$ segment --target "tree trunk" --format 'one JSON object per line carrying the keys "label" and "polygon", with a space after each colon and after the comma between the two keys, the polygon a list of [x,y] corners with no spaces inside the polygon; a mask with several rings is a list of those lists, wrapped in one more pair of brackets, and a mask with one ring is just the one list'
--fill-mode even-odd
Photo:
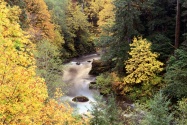
{"label": "tree trunk", "polygon": [[181,9],[180,5],[181,7],[180,3],[181,5],[180,0],[177,0],[177,4],[176,13],[176,22],[175,35],[175,48],[176,50],[179,46],[179,42],[180,32],[180,15],[181,17],[180,13],[180,9]]}

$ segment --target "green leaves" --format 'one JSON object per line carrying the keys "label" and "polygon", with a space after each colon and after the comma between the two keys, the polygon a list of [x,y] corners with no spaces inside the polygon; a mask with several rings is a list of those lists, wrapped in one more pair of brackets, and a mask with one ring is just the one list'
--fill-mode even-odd
{"label": "green leaves", "polygon": [[99,76],[97,76],[96,81],[96,87],[101,91],[99,92],[105,95],[106,94],[110,94],[112,91],[112,78],[110,74],[102,74]]}
{"label": "green leaves", "polygon": [[108,102],[103,101],[101,96],[96,98],[97,101],[93,103],[92,108],[93,106],[91,113],[94,117],[90,119],[90,125],[123,125],[123,122],[121,118],[120,120],[121,113],[120,115],[120,111],[116,103],[115,97],[112,95],[108,97]]}
{"label": "green leaves", "polygon": [[169,107],[170,103],[169,99],[168,101],[166,96],[165,98],[164,95],[160,92],[158,93],[154,96],[154,97],[148,104],[148,109],[146,113],[145,111],[145,116],[141,122],[141,125],[169,125],[173,119],[172,113],[169,112]]}
{"label": "green leaves", "polygon": [[62,60],[58,57],[60,57],[60,52],[57,47],[57,46],[54,45],[47,40],[44,40],[37,43],[37,52],[35,53],[36,63],[37,67],[38,67],[36,71],[37,71],[37,75],[45,79],[48,89],[48,95],[51,97],[53,97],[53,93],[54,93],[56,88],[61,86],[62,88],[63,84],[59,84],[63,81],[61,81],[62,67]]}
{"label": "green leaves", "polygon": [[176,49],[174,56],[171,56],[168,62],[168,66],[166,68],[165,80],[167,84],[167,87],[165,89],[165,93],[168,94],[173,97],[176,98],[180,99],[184,97],[187,97],[187,90],[186,92],[187,86],[186,82],[187,80],[187,63],[186,65],[187,59],[187,53],[186,51],[182,49],[178,49],[177,51]]}

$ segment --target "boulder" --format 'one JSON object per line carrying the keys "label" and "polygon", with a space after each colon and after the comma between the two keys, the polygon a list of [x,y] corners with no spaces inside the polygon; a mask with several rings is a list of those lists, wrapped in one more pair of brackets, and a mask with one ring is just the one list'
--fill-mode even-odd
{"label": "boulder", "polygon": [[96,82],[90,82],[89,87],[89,89],[97,89],[96,84]]}
{"label": "boulder", "polygon": [[77,102],[86,102],[90,100],[86,97],[84,96],[83,96],[77,96],[73,98],[72,101]]}
{"label": "boulder", "polygon": [[98,75],[105,72],[109,71],[115,66],[112,64],[112,60],[111,62],[103,62],[100,60],[93,60],[92,64],[92,68],[89,73],[91,75]]}
{"label": "boulder", "polygon": [[80,65],[80,62],[76,62],[77,65]]}

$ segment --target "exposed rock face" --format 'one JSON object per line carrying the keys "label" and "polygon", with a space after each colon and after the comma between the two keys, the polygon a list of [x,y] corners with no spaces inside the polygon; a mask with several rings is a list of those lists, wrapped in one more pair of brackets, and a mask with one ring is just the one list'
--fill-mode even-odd
{"label": "exposed rock face", "polygon": [[100,60],[93,60],[92,64],[92,68],[89,73],[91,75],[98,75],[105,72],[110,71],[113,67],[113,66],[112,62],[103,62]]}

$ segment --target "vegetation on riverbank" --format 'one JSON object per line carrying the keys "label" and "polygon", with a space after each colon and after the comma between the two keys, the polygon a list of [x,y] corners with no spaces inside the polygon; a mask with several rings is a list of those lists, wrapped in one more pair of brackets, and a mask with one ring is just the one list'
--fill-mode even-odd
{"label": "vegetation on riverbank", "polygon": [[[173,124],[182,125],[187,124],[187,99],[187,68],[186,64],[187,60],[187,52],[186,35],[187,23],[186,16],[187,0],[175,0],[171,1],[165,0],[161,1],[157,0],[54,0],[0,0],[0,110],[0,124],[67,124],[74,125],[91,124],[96,125],[123,124],[166,125]],[[99,102],[93,105],[92,117],[86,119],[74,114],[72,108],[67,104],[58,102],[62,92],[60,88],[64,88],[65,84],[61,84],[61,76],[63,72],[62,62],[88,53],[94,52],[99,49],[103,52],[101,61],[96,61],[93,69],[91,73],[98,75],[94,86],[99,89],[102,94],[109,98],[106,102]],[[127,97],[134,102],[135,106],[128,110],[129,117],[124,114],[127,110],[120,109],[114,98],[116,96]],[[114,94],[115,96],[109,96]]]}

